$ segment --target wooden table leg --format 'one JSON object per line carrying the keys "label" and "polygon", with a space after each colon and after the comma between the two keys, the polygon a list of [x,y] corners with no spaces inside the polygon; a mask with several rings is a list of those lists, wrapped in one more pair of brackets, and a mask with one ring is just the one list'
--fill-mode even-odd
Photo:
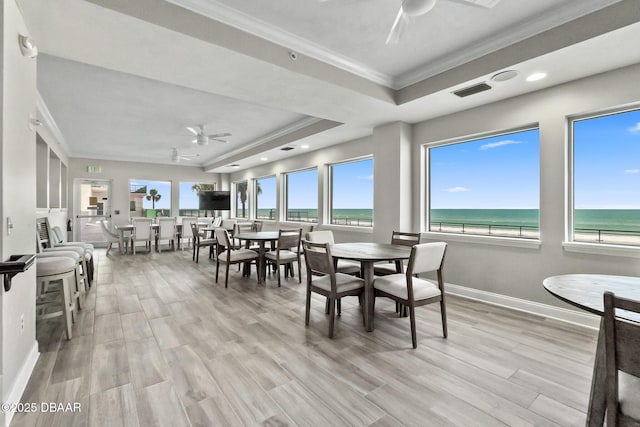
{"label": "wooden table leg", "polygon": [[266,283],[266,274],[265,245],[265,241],[260,239],[259,244],[259,257],[257,261],[258,263],[258,275],[259,275],[258,279],[259,283]]}
{"label": "wooden table leg", "polygon": [[374,295],[373,282],[374,276],[373,261],[362,261],[361,264],[364,275],[364,305],[363,310],[365,310],[365,327],[368,332],[372,331],[374,326]]}
{"label": "wooden table leg", "polygon": [[587,411],[587,416],[586,425],[590,427],[599,427],[603,426],[606,408],[606,377],[605,354],[604,321],[602,317],[600,324],[592,380],[589,403]]}
{"label": "wooden table leg", "polygon": [[120,254],[124,254],[125,252],[123,247],[124,241],[124,230],[118,230],[119,240],[119,248]]}

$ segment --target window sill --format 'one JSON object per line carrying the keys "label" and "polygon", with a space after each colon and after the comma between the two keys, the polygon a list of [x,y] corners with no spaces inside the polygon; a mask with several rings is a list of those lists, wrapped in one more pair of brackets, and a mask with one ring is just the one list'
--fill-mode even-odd
{"label": "window sill", "polygon": [[439,240],[449,242],[454,242],[501,246],[534,249],[539,249],[541,245],[541,241],[537,239],[527,239],[491,236],[458,234],[452,233],[424,232],[420,234],[425,238],[431,240]]}
{"label": "window sill", "polygon": [[592,243],[572,242],[563,242],[563,246],[564,250],[571,252],[591,254],[640,258],[640,247],[636,246],[614,245]]}
{"label": "window sill", "polygon": [[327,230],[338,231],[351,232],[371,234],[373,233],[373,227],[363,227],[351,226],[331,224],[322,224],[320,229]]}

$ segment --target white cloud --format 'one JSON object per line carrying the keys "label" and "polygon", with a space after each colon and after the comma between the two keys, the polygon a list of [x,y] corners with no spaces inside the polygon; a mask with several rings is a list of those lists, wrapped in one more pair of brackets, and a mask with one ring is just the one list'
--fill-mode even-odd
{"label": "white cloud", "polygon": [[471,190],[469,189],[464,187],[458,186],[456,187],[450,188],[445,190],[445,191],[450,192],[467,192]]}
{"label": "white cloud", "polygon": [[640,174],[640,169],[628,169],[624,171],[625,173],[630,174]]}
{"label": "white cloud", "polygon": [[629,132],[634,133],[640,133],[640,122],[637,122],[635,126],[628,128]]}
{"label": "white cloud", "polygon": [[496,142],[485,144],[479,147],[480,150],[486,150],[495,148],[507,145],[518,144],[524,143],[522,142],[524,141],[508,140],[504,140]]}

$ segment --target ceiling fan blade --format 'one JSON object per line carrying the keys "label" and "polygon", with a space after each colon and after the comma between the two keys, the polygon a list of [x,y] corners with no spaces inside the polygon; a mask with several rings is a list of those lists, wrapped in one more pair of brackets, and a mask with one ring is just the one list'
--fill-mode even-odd
{"label": "ceiling fan blade", "polygon": [[191,141],[192,143],[196,144],[199,142],[197,141],[199,140],[195,139]]}
{"label": "ceiling fan blade", "polygon": [[188,126],[185,128],[196,136],[200,133],[194,128],[189,126]]}
{"label": "ceiling fan blade", "polygon": [[208,137],[213,139],[223,137],[231,136],[233,134],[226,132],[225,133],[221,133],[208,135]]}
{"label": "ceiling fan blade", "polygon": [[403,34],[407,24],[407,18],[403,10],[401,6],[387,38],[384,44],[397,44],[402,35]]}
{"label": "ceiling fan blade", "polygon": [[494,7],[501,1],[499,0],[448,0],[450,1],[461,4],[489,9]]}
{"label": "ceiling fan blade", "polygon": [[229,144],[229,141],[216,138],[210,138],[210,140],[218,142],[227,144],[228,142]]}

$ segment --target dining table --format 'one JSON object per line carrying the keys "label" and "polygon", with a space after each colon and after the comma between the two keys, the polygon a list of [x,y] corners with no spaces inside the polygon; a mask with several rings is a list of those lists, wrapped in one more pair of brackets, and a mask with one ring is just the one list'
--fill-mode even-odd
{"label": "dining table", "polygon": [[[601,317],[594,364],[586,422],[586,426],[603,426],[606,408],[606,377],[605,354],[604,321],[604,305],[603,296],[605,291],[613,292],[616,296],[640,301],[640,277],[592,274],[568,274],[549,277],[543,280],[543,285],[546,290],[560,300],[586,311]],[[628,311],[616,310],[616,316],[640,323],[640,315]]]}
{"label": "dining table", "polygon": [[334,259],[343,259],[356,261],[360,262],[363,275],[364,285],[364,311],[365,327],[367,331],[373,331],[374,307],[374,303],[375,295],[373,286],[374,274],[374,263],[382,261],[401,261],[409,259],[411,251],[411,247],[400,245],[365,242],[359,242],[357,243],[338,243],[331,246],[331,254]]}
{"label": "dining table", "polygon": [[248,249],[252,241],[258,243],[258,283],[264,283],[266,279],[266,261],[265,257],[266,251],[266,243],[270,242],[272,247],[279,238],[279,231],[257,231],[255,232],[247,232],[235,234],[233,238],[242,241],[246,241],[245,245]]}

